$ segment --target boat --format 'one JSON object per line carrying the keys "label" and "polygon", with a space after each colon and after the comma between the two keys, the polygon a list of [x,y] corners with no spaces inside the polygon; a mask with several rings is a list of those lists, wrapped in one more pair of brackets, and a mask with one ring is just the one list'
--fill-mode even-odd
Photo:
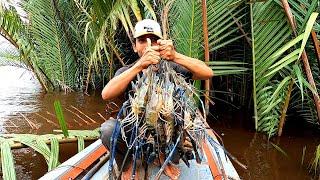
{"label": "boat", "polygon": [[[201,159],[201,163],[197,163],[195,159],[189,160],[190,166],[189,168],[181,159],[177,166],[180,168],[181,173],[179,179],[184,180],[213,180],[232,179],[238,180],[240,178],[232,163],[227,155],[228,154],[224,148],[218,141],[212,129],[207,129],[207,134],[205,139],[202,143]],[[101,142],[100,138],[82,151],[72,157],[54,169],[44,175],[40,180],[63,179],[92,179],[96,180],[105,179],[111,179],[108,172],[109,160],[109,152]],[[154,165],[148,168],[147,179],[155,179],[160,167]],[[160,177],[161,180],[170,179],[163,173]],[[116,168],[116,163],[113,164]]]}

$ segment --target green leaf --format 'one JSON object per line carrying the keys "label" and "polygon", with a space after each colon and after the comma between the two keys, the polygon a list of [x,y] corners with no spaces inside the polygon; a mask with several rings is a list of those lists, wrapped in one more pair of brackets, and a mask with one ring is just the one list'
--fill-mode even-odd
{"label": "green leaf", "polygon": [[297,56],[293,56],[290,58],[286,58],[287,60],[275,68],[270,72],[265,75],[264,77],[267,77],[274,74],[275,73],[276,73],[281,70],[281,69],[285,67],[291,63],[297,60]]}
{"label": "green leaf", "polygon": [[4,180],[15,180],[16,178],[16,172],[15,172],[13,156],[11,150],[11,148],[8,141],[4,140],[2,140],[1,145],[1,162],[3,177]]}
{"label": "green leaf", "polygon": [[291,76],[288,76],[286,77],[281,81],[276,89],[272,95],[270,99],[271,103],[275,101],[278,97],[280,90],[285,88],[285,84],[286,85],[288,81],[292,79]]}
{"label": "green leaf", "polygon": [[78,144],[78,152],[81,152],[84,148],[85,144],[84,146],[84,138],[81,136],[77,136]]}
{"label": "green leaf", "polygon": [[50,155],[50,159],[48,165],[48,169],[49,171],[57,167],[59,163],[58,161],[59,157],[59,143],[57,138],[55,137],[51,137],[50,141],[51,141]]}
{"label": "green leaf", "polygon": [[300,41],[303,40],[304,34],[302,34],[292,40],[290,41],[278,50],[273,54],[270,57],[270,59],[275,59],[277,58],[290,48],[295,45]]}
{"label": "green leaf", "polygon": [[214,73],[215,76],[230,75],[243,74],[244,71],[247,71],[245,70],[215,70]]}
{"label": "green leaf", "polygon": [[233,61],[221,61],[211,60],[213,61],[205,62],[209,65],[244,65],[248,63]]}
{"label": "green leaf", "polygon": [[299,84],[299,88],[301,92],[301,96],[303,102],[304,101],[304,97],[303,84],[303,80],[304,78],[302,72],[301,73],[300,68],[299,66],[295,64],[293,67],[293,71],[295,74],[298,80]]}
{"label": "green leaf", "polygon": [[59,100],[55,100],[54,103],[54,105],[56,116],[58,120],[62,131],[65,137],[68,137],[69,136],[67,127],[65,119],[63,113],[60,101]]}
{"label": "green leaf", "polygon": [[152,7],[152,6],[148,0],[141,0],[141,1],[149,11],[150,12],[153,19],[156,20],[157,20],[156,15]]}
{"label": "green leaf", "polygon": [[140,13],[140,8],[139,8],[137,0],[131,0],[131,5],[132,3],[131,8],[132,10],[137,20],[137,21],[141,21],[142,20],[141,11]]}
{"label": "green leaf", "polygon": [[302,23],[300,30],[300,35],[305,28],[305,24],[306,26],[308,19],[309,21],[309,18],[312,13],[312,12],[316,11],[316,9],[318,5],[319,2],[315,1],[312,1],[311,5],[308,7],[308,11],[304,17],[305,17]]}
{"label": "green leaf", "polygon": [[317,18],[318,14],[319,13],[314,13],[316,12],[312,13],[307,23],[304,34],[300,50],[299,57],[300,59],[301,54],[302,54],[308,39],[313,26]]}
{"label": "green leaf", "polygon": [[305,86],[311,91],[313,92],[311,93],[317,94],[317,93],[316,89],[311,86],[308,81],[306,81],[303,77],[302,81]]}
{"label": "green leaf", "polygon": [[[279,66],[280,65],[290,59],[294,57],[297,59],[298,58],[298,54],[300,50],[301,49],[298,49],[294,51],[284,57],[273,65],[268,68],[268,69],[272,69]],[[295,56],[296,54],[296,58]]]}

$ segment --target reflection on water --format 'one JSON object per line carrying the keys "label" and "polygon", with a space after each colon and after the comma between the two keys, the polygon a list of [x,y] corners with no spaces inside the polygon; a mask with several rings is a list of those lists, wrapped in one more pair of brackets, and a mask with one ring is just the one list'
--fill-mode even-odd
{"label": "reflection on water", "polygon": [[[100,126],[105,120],[105,114],[104,110],[105,106],[105,102],[101,99],[100,91],[94,92],[90,95],[85,95],[81,92],[74,92],[66,94],[62,92],[43,93],[40,85],[30,72],[16,67],[0,66],[0,133],[18,133],[41,134],[46,134],[53,133],[53,130],[60,129],[55,114],[53,104],[55,100],[60,100],[68,129],[94,129]],[[47,170],[47,166],[43,157],[30,148],[14,149],[13,154],[15,162],[15,167],[17,175],[17,179],[37,179],[43,175]],[[60,146],[60,161],[62,162],[76,153],[77,149],[77,144],[65,144]],[[31,128],[30,123],[36,124]],[[0,175],[2,173],[0,168]]]}
{"label": "reflection on water", "polygon": [[[55,100],[60,100],[62,105],[65,118],[69,129],[93,129],[98,127],[104,120],[99,114],[104,115],[105,102],[101,99],[100,92],[94,93],[91,96],[85,95],[81,92],[74,92],[66,94],[62,92],[44,93],[38,81],[33,77],[31,73],[23,69],[12,67],[0,67],[0,123],[1,127],[0,132],[11,133],[24,133],[39,134],[52,133],[54,129],[59,129],[53,105]],[[33,126],[29,124],[34,124],[35,126]]]}
{"label": "reflection on water", "polygon": [[31,113],[36,112],[39,108],[39,103],[37,100],[37,98],[41,92],[41,88],[38,82],[33,78],[32,73],[24,69],[19,68],[15,67],[5,66],[0,67],[0,85],[1,83],[0,90],[0,122],[2,126],[1,133],[8,127],[12,127],[15,123],[10,120],[18,118],[16,117],[21,117],[20,113],[24,114],[27,113]]}
{"label": "reflection on water", "polygon": [[[244,170],[240,166],[233,162],[234,165],[242,179],[251,179],[268,180],[272,179],[281,180],[291,180],[312,179],[312,175],[309,173],[310,161],[314,158],[314,154],[316,147],[320,142],[319,136],[308,134],[307,132],[305,135],[302,129],[298,134],[292,134],[294,135],[285,134],[281,137],[275,137],[270,140],[263,134],[254,132],[235,124],[240,119],[234,119],[234,123],[227,128],[227,127],[220,125],[215,125],[215,129],[222,137],[226,149],[243,163],[247,165],[248,169]],[[302,154],[304,146],[306,150],[303,163],[302,165]],[[275,146],[279,147],[281,151],[275,147]]]}

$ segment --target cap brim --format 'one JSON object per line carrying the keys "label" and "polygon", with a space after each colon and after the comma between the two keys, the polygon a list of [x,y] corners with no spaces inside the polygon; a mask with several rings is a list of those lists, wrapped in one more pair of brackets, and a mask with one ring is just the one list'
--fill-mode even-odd
{"label": "cap brim", "polygon": [[155,35],[160,38],[162,39],[163,38],[161,34],[153,32],[142,32],[137,34],[136,35],[135,33],[134,38],[137,38],[144,35],[150,34]]}

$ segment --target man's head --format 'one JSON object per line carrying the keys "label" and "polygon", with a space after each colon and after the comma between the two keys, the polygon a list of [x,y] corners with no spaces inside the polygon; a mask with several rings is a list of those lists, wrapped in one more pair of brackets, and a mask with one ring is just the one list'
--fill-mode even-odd
{"label": "man's head", "polygon": [[150,19],[145,19],[143,20],[138,22],[135,26],[134,33],[135,43],[134,50],[140,57],[143,55],[144,51],[147,46],[147,39],[148,37],[151,41],[152,46],[153,45],[157,45],[157,41],[158,39],[162,39],[162,34],[160,25],[155,21]]}
{"label": "man's head", "polygon": [[150,19],[145,19],[141,21],[139,21],[135,26],[134,31],[134,37],[135,39],[141,36],[148,34],[152,34],[162,39],[162,33],[160,25],[155,21]]}

